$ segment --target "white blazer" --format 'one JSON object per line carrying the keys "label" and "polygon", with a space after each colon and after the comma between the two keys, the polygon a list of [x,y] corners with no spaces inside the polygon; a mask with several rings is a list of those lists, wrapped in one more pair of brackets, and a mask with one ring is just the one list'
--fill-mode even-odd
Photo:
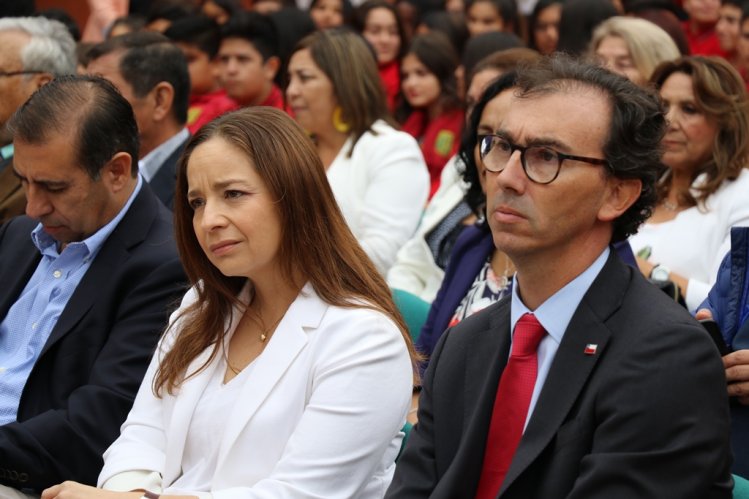
{"label": "white blazer", "polygon": [[[401,431],[411,402],[412,368],[405,342],[395,324],[380,312],[362,308],[343,308],[327,305],[308,284],[289,308],[246,380],[223,433],[215,437],[221,440],[217,466],[209,491],[215,499],[244,498],[383,498],[394,471],[394,463],[403,435]],[[154,396],[151,388],[158,361],[179,329],[178,323],[165,338],[154,356],[120,436],[104,454],[105,463],[99,478],[99,486],[123,473],[137,470],[160,473],[165,491],[180,476],[182,456],[193,411],[215,369],[222,364],[219,356],[202,372],[186,381],[174,395]],[[205,350],[189,367],[191,373],[210,356]],[[197,298],[193,289],[184,298],[181,310]],[[230,326],[234,329],[241,315],[236,308]],[[247,286],[240,296],[245,303],[248,298]],[[131,490],[144,485],[130,482],[127,488]]]}
{"label": "white blazer", "polygon": [[351,147],[350,137],[327,170],[327,177],[337,202],[353,234],[384,277],[395,260],[397,252],[415,232],[428,197],[430,183],[428,171],[418,144],[414,138],[405,132],[398,131],[383,121],[373,123],[373,132],[367,132],[358,140],[350,157],[346,157]]}

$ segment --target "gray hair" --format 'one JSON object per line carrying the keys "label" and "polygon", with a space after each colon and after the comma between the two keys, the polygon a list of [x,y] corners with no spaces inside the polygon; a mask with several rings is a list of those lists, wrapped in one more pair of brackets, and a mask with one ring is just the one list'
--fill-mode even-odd
{"label": "gray hair", "polygon": [[20,56],[24,70],[48,72],[56,76],[70,74],[75,74],[76,70],[75,42],[64,24],[58,21],[40,17],[13,17],[0,19],[0,31],[21,31],[26,33],[31,37],[29,43],[22,48]]}

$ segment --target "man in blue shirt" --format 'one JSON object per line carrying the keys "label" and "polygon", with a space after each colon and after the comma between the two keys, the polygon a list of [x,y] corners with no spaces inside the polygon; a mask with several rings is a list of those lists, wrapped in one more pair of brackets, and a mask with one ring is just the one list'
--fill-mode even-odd
{"label": "man in blue shirt", "polygon": [[59,77],[41,88],[24,104],[9,124],[15,147],[13,168],[27,195],[26,216],[14,218],[0,228],[0,387],[0,482],[15,489],[36,492],[68,478],[94,484],[102,464],[101,454],[116,437],[129,410],[156,343],[165,326],[169,308],[184,290],[185,277],[173,242],[171,217],[137,172],[138,134],[132,108],[112,85],[99,77]]}

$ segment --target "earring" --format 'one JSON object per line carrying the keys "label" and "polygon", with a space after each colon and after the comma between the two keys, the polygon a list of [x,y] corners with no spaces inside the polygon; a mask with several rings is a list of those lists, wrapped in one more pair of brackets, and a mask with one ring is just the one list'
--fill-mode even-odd
{"label": "earring", "polygon": [[332,120],[334,128],[339,132],[344,134],[349,132],[351,128],[349,124],[343,121],[342,114],[342,109],[339,105],[333,110]]}

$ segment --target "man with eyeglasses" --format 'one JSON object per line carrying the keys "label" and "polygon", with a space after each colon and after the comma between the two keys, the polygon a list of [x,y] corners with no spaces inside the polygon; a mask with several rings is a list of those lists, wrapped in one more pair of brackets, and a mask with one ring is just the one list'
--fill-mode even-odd
{"label": "man with eyeglasses", "polygon": [[6,125],[11,116],[28,98],[37,89],[50,81],[56,76],[75,73],[75,42],[64,25],[59,22],[40,17],[0,18],[0,223],[24,213],[26,201],[20,182],[13,174],[13,148],[12,139]]}
{"label": "man with eyeglasses", "polygon": [[512,296],[468,318],[441,335],[423,380],[418,417],[386,498],[622,498],[731,498],[728,404],[721,358],[706,332],[689,314],[617,257],[610,246],[635,232],[655,203],[655,182],[661,170],[659,143],[667,126],[656,96],[605,70],[560,55],[521,71],[509,109],[492,132],[478,138],[479,155],[487,172],[487,216],[495,245],[510,256],[517,270]]}

